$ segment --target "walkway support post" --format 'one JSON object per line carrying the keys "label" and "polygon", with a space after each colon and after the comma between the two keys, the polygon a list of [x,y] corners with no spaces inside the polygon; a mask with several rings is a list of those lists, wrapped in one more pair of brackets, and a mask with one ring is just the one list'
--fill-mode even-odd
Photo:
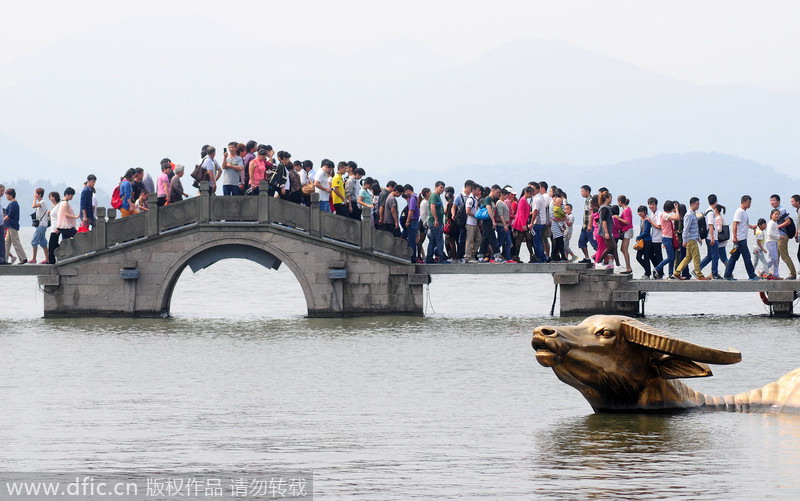
{"label": "walkway support post", "polygon": [[365,206],[362,210],[361,231],[361,248],[367,251],[373,251],[373,226],[371,220],[371,209]]}
{"label": "walkway support post", "polygon": [[311,206],[310,223],[309,234],[314,237],[321,237],[321,221],[320,202],[320,198],[318,193],[312,193],[311,196]]}
{"label": "walkway support post", "polygon": [[200,196],[199,213],[197,219],[199,223],[208,223],[210,219],[210,187],[208,181],[202,181],[200,184]]}
{"label": "walkway support post", "polygon": [[106,207],[99,207],[95,210],[97,211],[95,225],[92,231],[94,238],[94,250],[97,251],[103,250],[107,247],[106,238]]}
{"label": "walkway support post", "polygon": [[148,193],[148,200],[147,223],[147,236],[155,236],[159,234],[158,211],[159,208],[157,204],[158,197],[156,193]]}
{"label": "walkway support post", "polygon": [[258,222],[264,224],[270,222],[269,205],[268,183],[263,180],[259,184],[258,207]]}

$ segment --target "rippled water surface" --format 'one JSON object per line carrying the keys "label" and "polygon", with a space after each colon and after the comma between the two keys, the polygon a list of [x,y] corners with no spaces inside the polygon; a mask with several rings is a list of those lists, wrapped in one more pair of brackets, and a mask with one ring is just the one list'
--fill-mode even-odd
{"label": "rippled water surface", "polygon": [[[548,317],[554,287],[549,276],[435,276],[426,318],[306,319],[301,289],[288,270],[267,271],[251,263],[230,260],[179,280],[173,300],[173,318],[150,320],[41,320],[41,296],[32,277],[0,277],[2,327],[0,334],[0,466],[3,470],[261,470],[292,469],[313,470],[319,499],[446,499],[482,497],[492,499],[798,499],[800,492],[800,416],[784,414],[691,413],[667,415],[594,415],[583,397],[536,363],[529,343],[532,328],[543,323],[573,323],[581,320]],[[715,368],[715,377],[688,381],[693,388],[713,394],[734,393],[765,384],[800,365],[800,320],[769,319],[754,294],[663,294],[648,302],[649,323],[688,340],[718,348],[735,347],[745,353],[742,364]]]}

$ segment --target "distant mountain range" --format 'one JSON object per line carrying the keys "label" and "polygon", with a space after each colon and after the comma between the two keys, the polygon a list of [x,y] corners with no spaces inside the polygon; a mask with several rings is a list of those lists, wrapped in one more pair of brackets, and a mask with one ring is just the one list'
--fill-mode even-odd
{"label": "distant mountain range", "polygon": [[[556,173],[581,172],[580,167],[558,168],[561,164],[587,166],[582,177],[612,169],[636,169],[645,161],[617,162],[632,158],[650,159],[646,180],[672,187],[670,174],[657,171],[676,168],[675,182],[696,167],[721,168],[717,176],[703,175],[686,183],[706,192],[706,183],[733,194],[751,182],[725,174],[725,169],[739,165],[749,175],[747,161],[731,157],[657,156],[664,152],[719,151],[791,174],[800,162],[796,133],[800,128],[800,96],[745,87],[694,85],[557,41],[526,39],[505,44],[464,65],[449,60],[418,43],[401,41],[346,54],[281,46],[281,42],[243,30],[238,37],[180,37],[189,30],[203,31],[196,18],[148,23],[125,23],[78,34],[31,56],[2,66],[0,148],[3,158],[2,178],[47,178],[77,184],[90,172],[99,176],[98,187],[110,192],[126,168],[140,166],[157,175],[160,159],[166,156],[188,167],[196,164],[202,144],[221,145],[232,139],[256,139],[292,153],[295,159],[357,160],[370,174],[387,179],[412,171],[443,173],[458,165],[522,170],[542,167],[526,163],[535,159]],[[237,63],[234,55],[245,57],[249,63]],[[632,170],[623,179],[640,175]]]}

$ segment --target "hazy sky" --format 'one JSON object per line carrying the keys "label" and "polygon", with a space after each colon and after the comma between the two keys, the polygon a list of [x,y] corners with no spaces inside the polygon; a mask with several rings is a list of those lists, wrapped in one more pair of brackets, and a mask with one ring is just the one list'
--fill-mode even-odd
{"label": "hazy sky", "polygon": [[197,162],[200,145],[256,139],[294,153],[294,159],[354,159],[376,176],[404,169],[435,171],[465,164],[543,163],[596,166],[669,153],[717,151],[765,164],[796,177],[800,156],[795,135],[800,128],[800,65],[794,63],[800,46],[800,2],[780,1],[470,1],[249,1],[169,0],[44,2],[35,0],[5,4],[0,49],[0,180],[49,178],[74,184],[91,171],[108,190],[129,166],[142,166],[153,172],[164,155],[188,167]]}
{"label": "hazy sky", "polygon": [[800,93],[800,65],[795,64],[800,41],[797,22],[800,17],[800,1],[749,1],[733,0],[715,1],[534,1],[410,0],[405,2],[269,0],[215,2],[206,0],[70,1],[30,1],[4,4],[4,26],[0,33],[0,64],[43,50],[69,35],[116,23],[199,16],[208,19],[204,27],[199,22],[196,33],[182,33],[185,37],[200,36],[226,37],[233,27],[247,27],[281,43],[347,51],[358,50],[384,40],[400,37],[415,39],[462,63],[506,42],[523,37],[537,37],[560,40],[694,83],[741,84]]}

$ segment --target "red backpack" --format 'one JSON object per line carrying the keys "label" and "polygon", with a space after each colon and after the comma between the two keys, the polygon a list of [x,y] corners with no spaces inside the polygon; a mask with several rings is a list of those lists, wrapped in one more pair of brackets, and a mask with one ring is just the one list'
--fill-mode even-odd
{"label": "red backpack", "polygon": [[115,187],[112,193],[111,200],[111,206],[116,209],[117,209],[121,208],[122,202],[122,200],[120,194],[120,186],[118,185],[119,186]]}

